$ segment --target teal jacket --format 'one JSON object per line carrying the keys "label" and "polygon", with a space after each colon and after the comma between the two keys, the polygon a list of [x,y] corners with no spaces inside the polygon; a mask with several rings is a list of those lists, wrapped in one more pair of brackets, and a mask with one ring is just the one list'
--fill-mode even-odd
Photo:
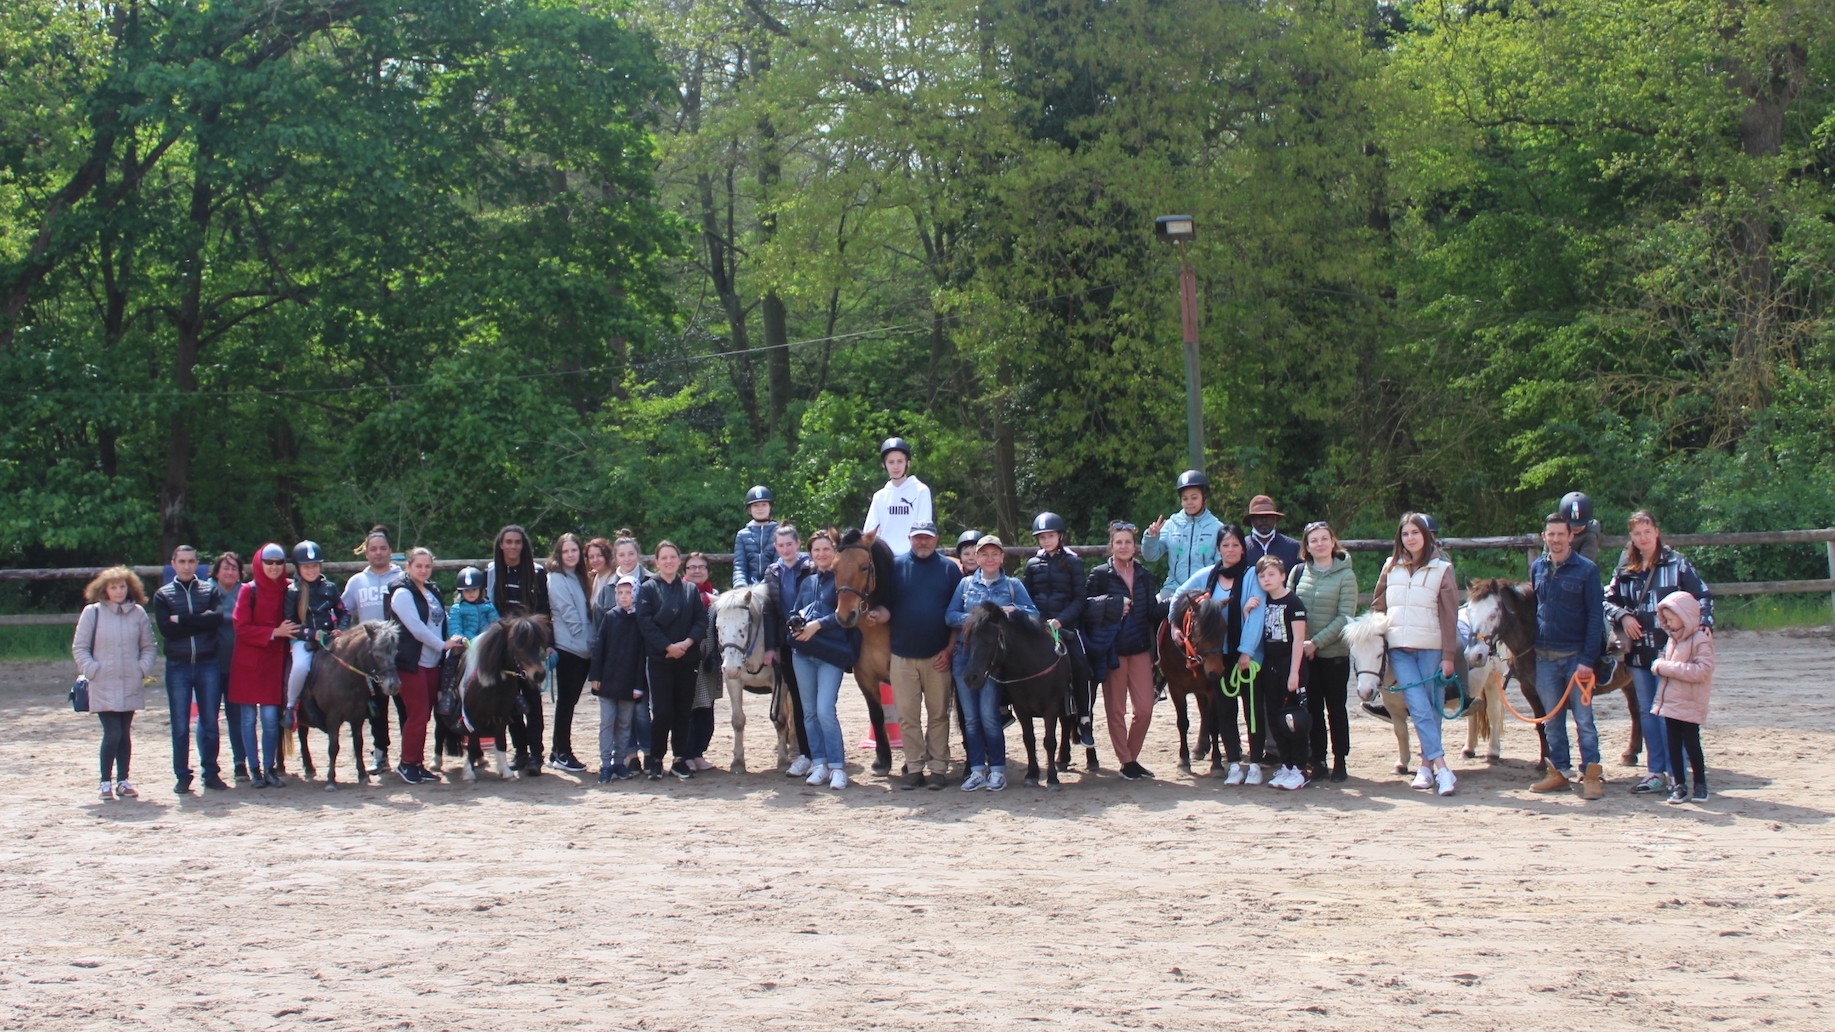
{"label": "teal jacket", "polygon": [[1171,599],[1178,588],[1195,574],[1208,568],[1217,561],[1216,540],[1223,523],[1207,509],[1194,518],[1181,511],[1168,518],[1159,536],[1148,534],[1142,538],[1142,557],[1151,563],[1166,558],[1169,567],[1160,593],[1162,599]]}

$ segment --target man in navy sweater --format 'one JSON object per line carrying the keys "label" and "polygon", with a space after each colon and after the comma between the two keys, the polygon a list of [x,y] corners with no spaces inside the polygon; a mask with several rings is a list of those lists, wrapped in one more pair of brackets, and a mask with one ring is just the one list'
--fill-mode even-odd
{"label": "man in navy sweater", "polygon": [[945,622],[945,613],[962,574],[956,564],[937,552],[938,530],[934,523],[924,519],[913,524],[909,533],[910,551],[894,559],[893,607],[889,613],[882,607],[869,614],[869,619],[890,620],[891,680],[903,733],[906,767],[900,786],[907,791],[921,787],[942,790],[949,768],[949,705],[953,689],[951,662],[956,634]]}

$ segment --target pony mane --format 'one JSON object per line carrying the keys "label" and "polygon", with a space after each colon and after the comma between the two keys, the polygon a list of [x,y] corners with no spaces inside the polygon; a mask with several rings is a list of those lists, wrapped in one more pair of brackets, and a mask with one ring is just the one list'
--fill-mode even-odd
{"label": "pony mane", "polygon": [[722,593],[715,597],[713,608],[715,614],[742,609],[747,610],[751,616],[763,617],[769,587],[761,581],[741,589]]}
{"label": "pony mane", "polygon": [[527,616],[505,616],[484,630],[467,650],[464,680],[468,683],[475,675],[480,685],[494,686],[503,672],[512,666],[516,654],[520,652],[534,653],[544,650],[550,638],[548,618],[539,615]]}
{"label": "pony mane", "polygon": [[380,620],[365,621],[362,627],[369,635],[372,660],[376,665],[375,669],[379,672],[394,664],[399,644],[400,626],[392,621]]}
{"label": "pony mane", "polygon": [[1366,611],[1365,613],[1349,621],[1346,625],[1343,635],[1347,643],[1354,648],[1367,645],[1373,641],[1383,639],[1391,625],[1391,616],[1385,612]]}
{"label": "pony mane", "polygon": [[987,622],[1006,622],[1009,618],[1002,608],[989,601],[982,601],[973,606],[967,614],[962,629],[963,638],[965,639],[972,635],[974,631]]}

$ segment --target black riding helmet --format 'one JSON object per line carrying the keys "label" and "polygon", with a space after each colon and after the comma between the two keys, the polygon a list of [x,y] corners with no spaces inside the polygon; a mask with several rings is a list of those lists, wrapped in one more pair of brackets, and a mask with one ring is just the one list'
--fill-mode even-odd
{"label": "black riding helmet", "polygon": [[895,436],[887,439],[880,445],[879,452],[882,458],[890,452],[895,451],[903,452],[909,460],[913,452],[911,446],[905,438]]}
{"label": "black riding helmet", "polygon": [[1039,534],[1045,532],[1056,532],[1062,535],[1067,532],[1067,525],[1065,520],[1057,514],[1049,511],[1045,511],[1038,514],[1032,522],[1031,527],[1031,532],[1035,537]]}
{"label": "black riding helmet", "polygon": [[749,508],[753,504],[760,502],[774,503],[774,495],[768,487],[762,485],[753,486],[747,493],[744,504]]}
{"label": "black riding helmet", "polygon": [[295,564],[323,563],[324,559],[323,551],[317,543],[309,540],[304,540],[295,545],[292,552],[292,559]]}
{"label": "black riding helmet", "polygon": [[1184,489],[1194,487],[1200,489],[1204,497],[1208,500],[1211,484],[1206,474],[1199,470],[1192,469],[1182,472],[1176,482],[1175,494],[1182,492]]}
{"label": "black riding helmet", "polygon": [[956,555],[960,556],[965,548],[971,547],[983,536],[977,529],[968,529],[959,534],[955,546]]}
{"label": "black riding helmet", "polygon": [[459,591],[471,589],[484,589],[487,584],[485,574],[475,566],[466,566],[457,575],[456,586]]}
{"label": "black riding helmet", "polygon": [[1558,510],[1570,525],[1577,527],[1589,523],[1593,518],[1593,504],[1589,496],[1579,491],[1568,492],[1561,498]]}
{"label": "black riding helmet", "polygon": [[1422,519],[1426,525],[1428,530],[1437,537],[1441,534],[1441,526],[1438,520],[1432,515],[1428,513],[1423,512],[1418,514]]}

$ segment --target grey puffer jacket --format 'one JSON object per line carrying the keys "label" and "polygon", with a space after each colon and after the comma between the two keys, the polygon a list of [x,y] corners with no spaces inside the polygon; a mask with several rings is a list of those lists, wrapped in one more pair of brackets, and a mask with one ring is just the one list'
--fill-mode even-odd
{"label": "grey puffer jacket", "polygon": [[117,604],[105,602],[87,605],[81,614],[73,640],[72,653],[80,673],[89,680],[89,712],[133,712],[145,707],[144,679],[153,675],[158,656],[151,620],[143,607],[131,602]]}

